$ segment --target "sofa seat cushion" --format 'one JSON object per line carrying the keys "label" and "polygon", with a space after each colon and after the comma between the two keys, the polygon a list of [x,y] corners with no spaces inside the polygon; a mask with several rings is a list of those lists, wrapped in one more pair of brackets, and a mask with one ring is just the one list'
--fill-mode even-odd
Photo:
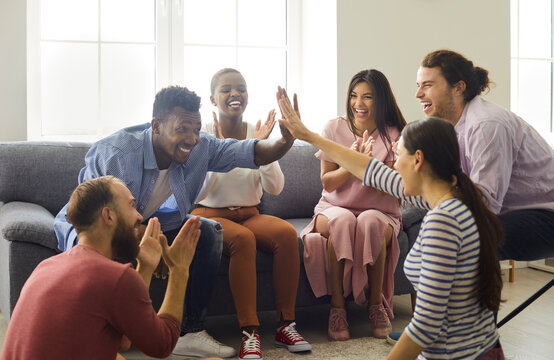
{"label": "sofa seat cushion", "polygon": [[51,249],[58,251],[57,241],[53,226],[54,220],[54,216],[42,206],[30,203],[14,201],[14,202],[5,203],[0,209],[0,233],[5,240],[26,242],[38,244]]}

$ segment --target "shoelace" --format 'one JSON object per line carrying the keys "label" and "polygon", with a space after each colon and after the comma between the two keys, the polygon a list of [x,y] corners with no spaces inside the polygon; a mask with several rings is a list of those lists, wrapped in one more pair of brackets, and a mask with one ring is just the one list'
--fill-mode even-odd
{"label": "shoelace", "polygon": [[207,333],[208,332],[204,330],[198,333],[203,341],[218,345],[218,346],[222,346],[223,344],[217,340]]}
{"label": "shoelace", "polygon": [[331,318],[331,329],[334,331],[342,330],[347,328],[347,323],[343,317],[338,314],[333,314],[333,316]]}
{"label": "shoelace", "polygon": [[296,323],[292,322],[282,330],[283,334],[290,340],[294,342],[299,341],[304,341],[303,337],[299,334],[295,328]]}
{"label": "shoelace", "polygon": [[377,325],[381,326],[387,326],[388,324],[388,317],[385,312],[384,308],[379,308],[378,310],[369,314],[369,318],[373,320],[374,318]]}
{"label": "shoelace", "polygon": [[261,352],[260,342],[259,341],[255,335],[255,333],[250,334],[243,330],[242,333],[247,337],[246,341],[243,342],[243,349],[245,353],[252,353],[252,352],[256,353]]}

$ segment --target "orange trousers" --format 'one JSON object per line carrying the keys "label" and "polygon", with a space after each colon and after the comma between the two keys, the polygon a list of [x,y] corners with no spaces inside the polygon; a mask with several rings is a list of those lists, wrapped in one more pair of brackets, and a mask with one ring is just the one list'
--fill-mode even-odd
{"label": "orange trousers", "polygon": [[193,210],[191,214],[209,218],[219,222],[223,229],[223,252],[230,257],[229,274],[229,280],[240,327],[259,326],[256,307],[256,250],[273,253],[273,279],[277,317],[277,321],[295,320],[295,304],[299,275],[299,257],[297,232],[291,224],[277,217],[259,214],[257,207],[244,207],[236,209],[199,207]]}

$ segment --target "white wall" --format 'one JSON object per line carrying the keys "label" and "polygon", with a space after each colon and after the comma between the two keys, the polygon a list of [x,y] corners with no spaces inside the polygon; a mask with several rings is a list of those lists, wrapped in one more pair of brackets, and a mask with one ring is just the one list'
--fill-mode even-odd
{"label": "white wall", "polygon": [[26,1],[20,1],[0,0],[0,47],[1,51],[0,58],[0,141],[14,141],[26,139],[26,56]]}
{"label": "white wall", "polygon": [[340,114],[344,114],[346,91],[351,77],[360,70],[370,68],[378,69],[386,75],[390,82],[398,103],[407,121],[417,120],[424,116],[419,104],[415,97],[416,72],[422,59],[428,52],[441,48],[446,48],[462,53],[477,65],[489,70],[489,77],[497,84],[487,96],[492,101],[509,109],[510,93],[510,18],[509,0],[467,0],[463,1],[441,0],[401,0],[387,1],[365,0],[338,0],[337,27],[338,79],[337,106]]}
{"label": "white wall", "polygon": [[301,19],[302,24],[301,59],[299,106],[303,119],[312,130],[320,132],[325,122],[337,116],[337,110],[335,101],[337,85],[337,0],[303,0]]}

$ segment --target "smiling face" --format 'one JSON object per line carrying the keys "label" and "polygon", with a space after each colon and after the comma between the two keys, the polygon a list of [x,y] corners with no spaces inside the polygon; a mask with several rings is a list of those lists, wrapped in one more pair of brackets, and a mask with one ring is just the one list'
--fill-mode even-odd
{"label": "smiling face", "polygon": [[457,97],[457,89],[449,85],[442,73],[439,67],[427,68],[429,67],[419,67],[417,74],[417,90],[415,96],[421,103],[423,111],[427,117],[438,117],[449,121],[454,124],[458,121],[464,108],[463,98]]}
{"label": "smiling face", "polygon": [[398,172],[402,178],[402,182],[404,186],[404,196],[411,196],[420,195],[420,191],[419,186],[420,182],[417,178],[417,173],[415,170],[416,158],[416,154],[409,154],[409,153],[405,146],[402,138],[400,138],[396,151],[397,160],[394,165],[394,169],[398,171]]}
{"label": "smiling face", "polygon": [[218,108],[220,115],[224,115],[230,117],[234,117],[241,116],[245,110],[248,103],[248,95],[247,86],[244,78],[240,73],[234,72],[229,72],[221,75],[215,87],[214,95],[210,98],[213,105]]}
{"label": "smiling face", "polygon": [[180,165],[185,163],[188,159],[193,148],[199,141],[201,126],[200,112],[191,112],[177,106],[162,120],[152,119],[153,142],[154,152],[159,170],[167,169],[173,160]]}
{"label": "smiling face", "polygon": [[371,123],[374,121],[373,100],[373,94],[372,90],[370,86],[367,82],[360,82],[354,86],[350,94],[350,109],[352,112],[356,125]]}

